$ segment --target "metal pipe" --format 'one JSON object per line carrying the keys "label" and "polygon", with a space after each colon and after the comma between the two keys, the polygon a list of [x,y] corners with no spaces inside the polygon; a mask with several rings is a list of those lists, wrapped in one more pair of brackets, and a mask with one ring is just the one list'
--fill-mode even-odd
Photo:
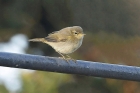
{"label": "metal pipe", "polygon": [[140,67],[133,66],[129,66],[123,65],[112,64],[97,62],[87,61],[79,60],[78,59],[76,63],[71,60],[68,64],[65,60],[64,60],[60,58],[51,57],[43,56],[34,55],[24,54],[18,54],[12,53],[0,52],[0,66],[12,67],[17,68],[29,69],[38,70],[47,71],[63,73],[74,74],[84,75],[89,76],[101,77],[106,78],[121,79],[125,80],[140,81]]}

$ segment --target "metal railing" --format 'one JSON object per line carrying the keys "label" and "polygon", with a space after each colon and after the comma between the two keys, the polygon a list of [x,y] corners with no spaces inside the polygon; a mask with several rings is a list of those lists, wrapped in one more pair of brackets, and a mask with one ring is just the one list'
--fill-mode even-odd
{"label": "metal railing", "polygon": [[51,57],[43,56],[34,55],[24,54],[18,54],[12,53],[0,52],[0,66],[12,67],[17,68],[29,69],[45,71],[57,72],[61,73],[76,74],[90,76],[101,77],[106,78],[121,79],[125,80],[140,81],[140,67],[132,66],[122,65],[112,64],[97,62],[85,61],[81,60],[77,60],[77,62],[69,61],[69,63],[68,63],[64,60],[60,58]]}

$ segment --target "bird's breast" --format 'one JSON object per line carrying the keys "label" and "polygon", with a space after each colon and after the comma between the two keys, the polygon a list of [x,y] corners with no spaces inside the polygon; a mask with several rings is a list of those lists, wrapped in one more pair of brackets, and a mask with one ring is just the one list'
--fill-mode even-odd
{"label": "bird's breast", "polygon": [[79,41],[72,41],[62,42],[50,43],[49,45],[51,46],[57,51],[63,54],[69,54],[73,52],[78,49],[81,45],[82,44],[82,40],[77,40]]}

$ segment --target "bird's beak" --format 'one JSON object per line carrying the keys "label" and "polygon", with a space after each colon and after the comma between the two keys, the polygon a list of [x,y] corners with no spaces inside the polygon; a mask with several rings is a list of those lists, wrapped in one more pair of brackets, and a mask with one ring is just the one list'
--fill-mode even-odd
{"label": "bird's beak", "polygon": [[80,36],[83,36],[87,34],[81,33]]}

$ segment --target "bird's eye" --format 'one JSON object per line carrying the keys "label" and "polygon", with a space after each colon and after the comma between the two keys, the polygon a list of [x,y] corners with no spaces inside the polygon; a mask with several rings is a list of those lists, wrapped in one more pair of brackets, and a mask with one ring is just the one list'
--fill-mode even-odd
{"label": "bird's eye", "polygon": [[79,33],[75,32],[73,33],[76,35]]}

